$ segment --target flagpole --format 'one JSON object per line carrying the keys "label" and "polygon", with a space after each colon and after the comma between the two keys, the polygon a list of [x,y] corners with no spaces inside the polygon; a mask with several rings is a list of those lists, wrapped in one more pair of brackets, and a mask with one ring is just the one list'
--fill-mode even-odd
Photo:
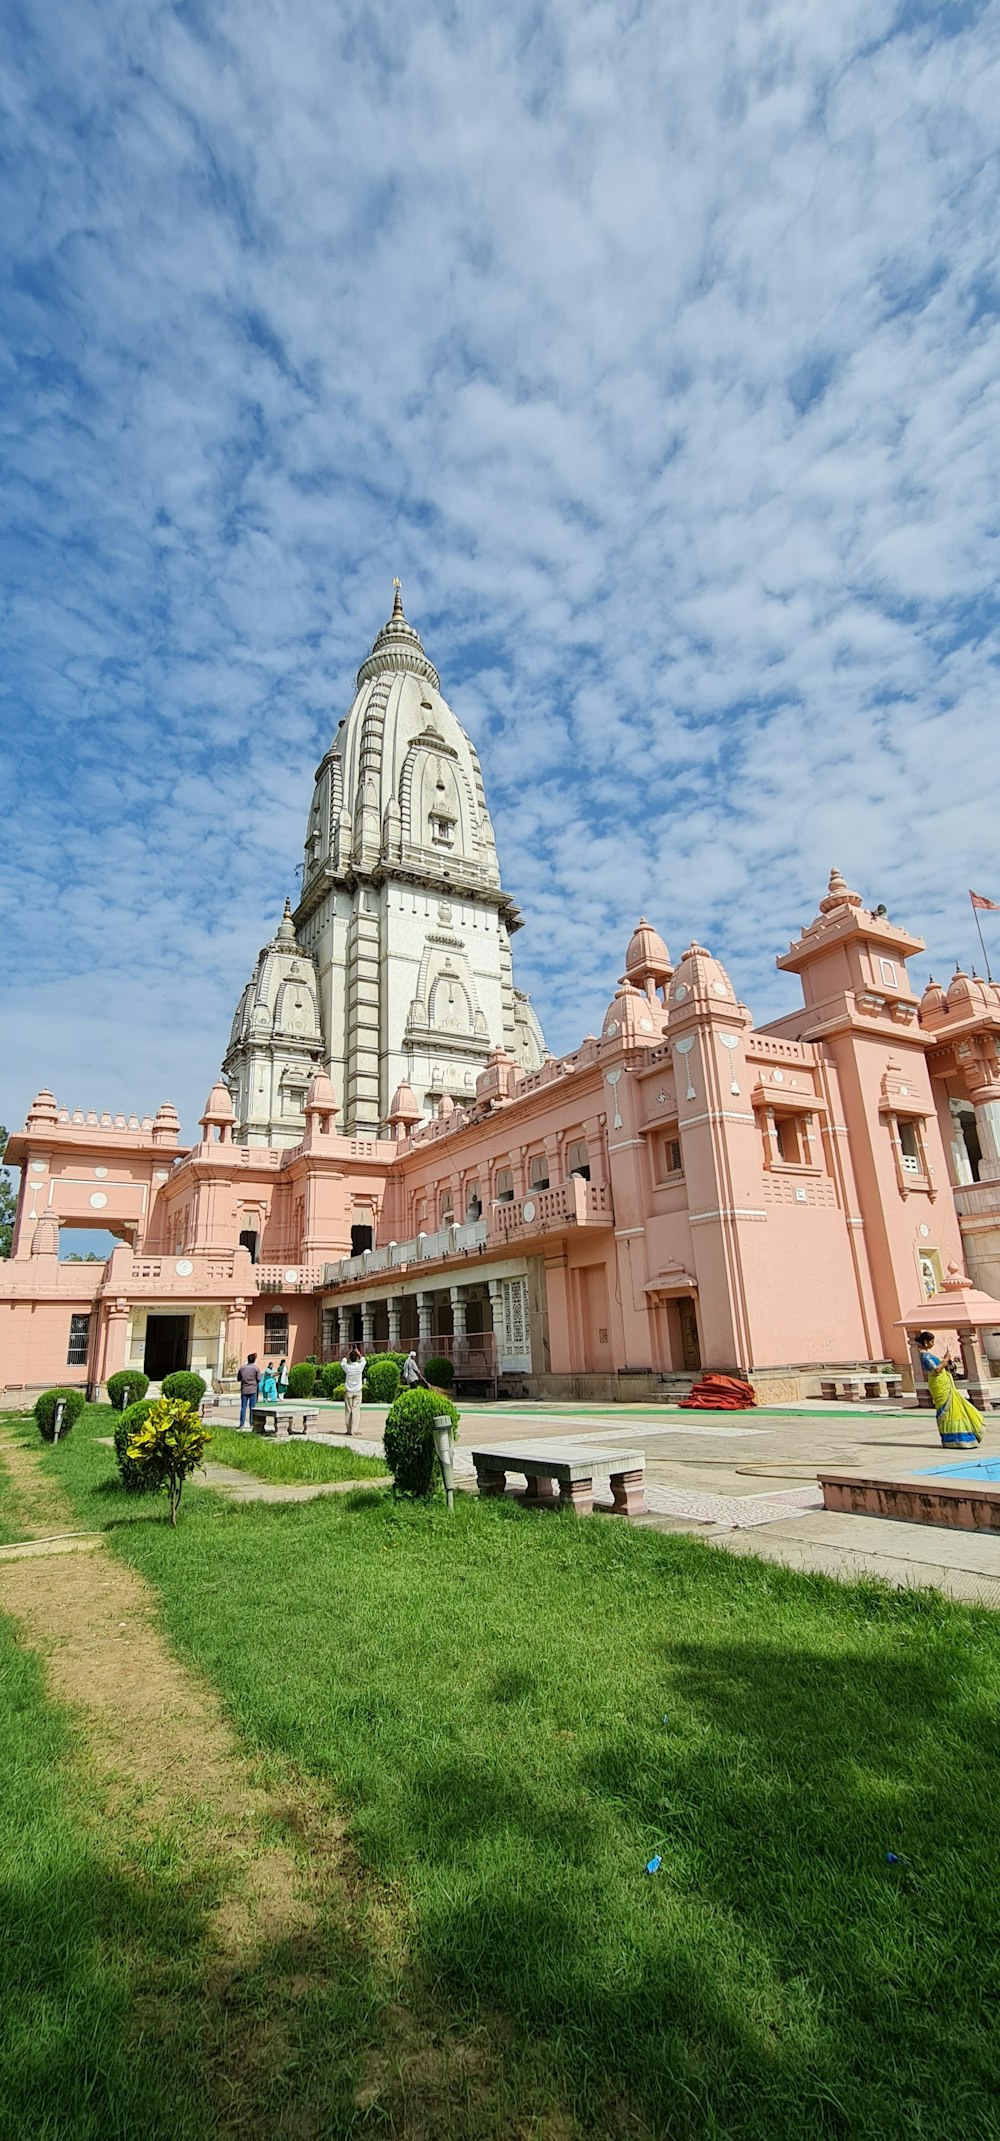
{"label": "flagpole", "polygon": [[986,970],[987,979],[991,984],[993,980],[990,966],[989,957],[986,948],[979,916],[979,911],[975,903],[972,892],[970,891],[970,901],[980,939]]}

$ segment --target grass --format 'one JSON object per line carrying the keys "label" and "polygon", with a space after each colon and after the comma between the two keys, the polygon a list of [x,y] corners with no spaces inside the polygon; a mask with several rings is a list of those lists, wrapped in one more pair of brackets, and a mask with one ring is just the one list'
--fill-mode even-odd
{"label": "grass", "polygon": [[349,1449],[310,1442],[304,1438],[278,1442],[256,1435],[249,1435],[223,1425],[211,1425],[210,1442],[205,1452],[206,1462],[232,1466],[267,1481],[279,1483],[323,1482],[387,1477],[386,1466],[381,1459],[361,1455]]}
{"label": "grass", "polygon": [[[996,1924],[1000,1839],[992,1814],[1000,1691],[1000,1622],[937,1597],[834,1582],[716,1553],[697,1541],[458,1498],[454,1517],[371,1491],[294,1506],[231,1507],[209,1492],[190,1499],[173,1536],[155,1505],[126,1507],[105,1484],[113,1459],[93,1441],[106,1419],[94,1413],[44,1459],[87,1523],[112,1521],[114,1546],[159,1589],[166,1626],[181,1654],[214,1680],[249,1747],[289,1757],[345,1803],[359,1860],[406,1924],[407,1959],[392,1994],[488,2046],[495,2080],[438,2130],[449,2136],[665,2136],[670,2141],[914,2141],[1000,2135]],[[402,2133],[377,2095],[343,2132]],[[290,2076],[288,2102],[311,2133],[308,2071]]]}
{"label": "grass", "polygon": [[157,2062],[149,2042],[137,2039],[129,2017],[138,1979],[169,1994],[194,1940],[198,1919],[180,1883],[162,1868],[156,1881],[127,1879],[95,1842],[95,1807],[80,1790],[67,1762],[71,1736],[61,1712],[44,1698],[40,1665],[14,1642],[9,1625],[0,1619],[0,1860],[3,1866],[3,1938],[0,1944],[0,1987],[4,2024],[0,2039],[0,2134],[91,2141],[142,2134],[180,2141],[202,2133],[197,2075],[180,2033],[169,2062]]}

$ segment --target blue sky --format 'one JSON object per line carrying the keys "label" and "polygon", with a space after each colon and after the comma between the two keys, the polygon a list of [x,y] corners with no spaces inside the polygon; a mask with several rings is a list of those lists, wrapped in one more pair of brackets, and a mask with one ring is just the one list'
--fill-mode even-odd
{"label": "blue sky", "polygon": [[482,757],[505,880],[525,911],[516,964],[557,1051],[599,1023],[640,909],[661,927],[676,957],[695,933],[723,958],[759,1019],[795,1003],[772,958],[816,908],[831,864],[929,940],[934,971],[977,953],[966,888],[1000,897],[997,692],[1000,14],[995,6],[703,2],[329,6],[318,0],[47,0],[44,8],[11,7],[0,66],[2,303],[3,983],[0,1119],[16,1125],[42,1082],[65,1104],[147,1110],[173,1097],[189,1134],[222,1055],[236,998],[295,881],[314,769],[352,695],[354,673],[390,606],[392,576]]}

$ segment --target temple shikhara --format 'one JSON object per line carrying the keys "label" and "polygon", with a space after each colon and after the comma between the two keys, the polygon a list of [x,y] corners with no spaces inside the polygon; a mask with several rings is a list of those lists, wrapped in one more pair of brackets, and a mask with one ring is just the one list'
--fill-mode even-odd
{"label": "temple shikhara", "polygon": [[[503,887],[480,763],[403,608],[398,586],[392,614],[358,673],[356,695],[315,775],[298,908],[287,906],[237,1004],[227,1052],[190,1148],[169,1101],[151,1117],[74,1110],[40,1090],[5,1157],[22,1171],[12,1254],[0,1267],[0,1386],[11,1392],[79,1382],[97,1395],[114,1369],[136,1364],[153,1379],[188,1364],[218,1385],[250,1348],[265,1358],[333,1357],[347,1337],[453,1355],[458,1380],[522,1394],[633,1398],[687,1390],[703,1368],[749,1377],[762,1398],[814,1397],[834,1377],[910,1376],[909,1338],[900,1323],[925,1298],[929,1327],[952,1329],[964,1275],[986,1294],[1000,1293],[1000,988],[961,972],[917,998],[906,965],[924,944],[832,873],[813,917],[777,959],[801,998],[783,1017],[757,1028],[722,964],[696,942],[673,963],[661,934],[643,918],[623,952],[621,979],[599,1032],[558,1060],[547,1053],[535,1010],[515,985],[511,944],[522,918]],[[105,1265],[59,1262],[59,1228],[106,1227],[118,1243]],[[1000,1375],[1000,1329],[971,1344],[970,1392]]]}

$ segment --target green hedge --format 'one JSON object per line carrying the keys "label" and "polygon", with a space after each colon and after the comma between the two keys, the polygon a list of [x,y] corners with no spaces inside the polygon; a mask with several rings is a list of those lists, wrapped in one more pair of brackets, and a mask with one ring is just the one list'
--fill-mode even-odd
{"label": "green hedge", "polygon": [[37,1397],[33,1410],[36,1422],[43,1439],[52,1443],[55,1438],[55,1415],[57,1402],[64,1401],[64,1410],[60,1426],[60,1440],[68,1433],[84,1408],[86,1401],[85,1393],[78,1388],[66,1387],[55,1387]]}
{"label": "green hedge", "polygon": [[342,1395],[345,1382],[345,1371],[340,1362],[327,1364],[321,1371],[321,1385],[324,1396],[330,1399],[336,1399]]}
{"label": "green hedge", "polygon": [[163,1397],[173,1400],[180,1400],[196,1408],[199,1407],[207,1387],[205,1380],[200,1375],[188,1370],[179,1370],[173,1372],[163,1379],[161,1387]]}
{"label": "green hedge", "polygon": [[396,1492],[422,1498],[430,1497],[435,1491],[436,1456],[433,1438],[434,1418],[447,1414],[455,1430],[458,1426],[459,1412],[451,1400],[426,1390],[418,1388],[400,1393],[387,1413],[384,1435],[385,1457],[393,1477]]}
{"label": "green hedge", "polygon": [[373,1355],[366,1363],[364,1382],[365,1395],[372,1403],[391,1405],[399,1390],[400,1372],[396,1360],[383,1355]]}
{"label": "green hedge", "polygon": [[119,1370],[107,1379],[107,1398],[116,1411],[123,1412],[127,1407],[144,1399],[149,1386],[149,1379],[142,1370],[135,1368]]}
{"label": "green hedge", "polygon": [[315,1391],[317,1370],[314,1363],[306,1360],[294,1365],[289,1371],[287,1381],[287,1397],[294,1399],[312,1397]]}
{"label": "green hedge", "polygon": [[429,1384],[446,1389],[451,1389],[454,1379],[454,1372],[451,1360],[443,1357],[433,1356],[424,1363],[423,1372]]}
{"label": "green hedge", "polygon": [[145,1493],[158,1491],[158,1483],[150,1477],[147,1468],[138,1466],[128,1458],[127,1447],[132,1434],[143,1424],[155,1401],[141,1400],[127,1407],[114,1427],[114,1443],[122,1487],[129,1493]]}

